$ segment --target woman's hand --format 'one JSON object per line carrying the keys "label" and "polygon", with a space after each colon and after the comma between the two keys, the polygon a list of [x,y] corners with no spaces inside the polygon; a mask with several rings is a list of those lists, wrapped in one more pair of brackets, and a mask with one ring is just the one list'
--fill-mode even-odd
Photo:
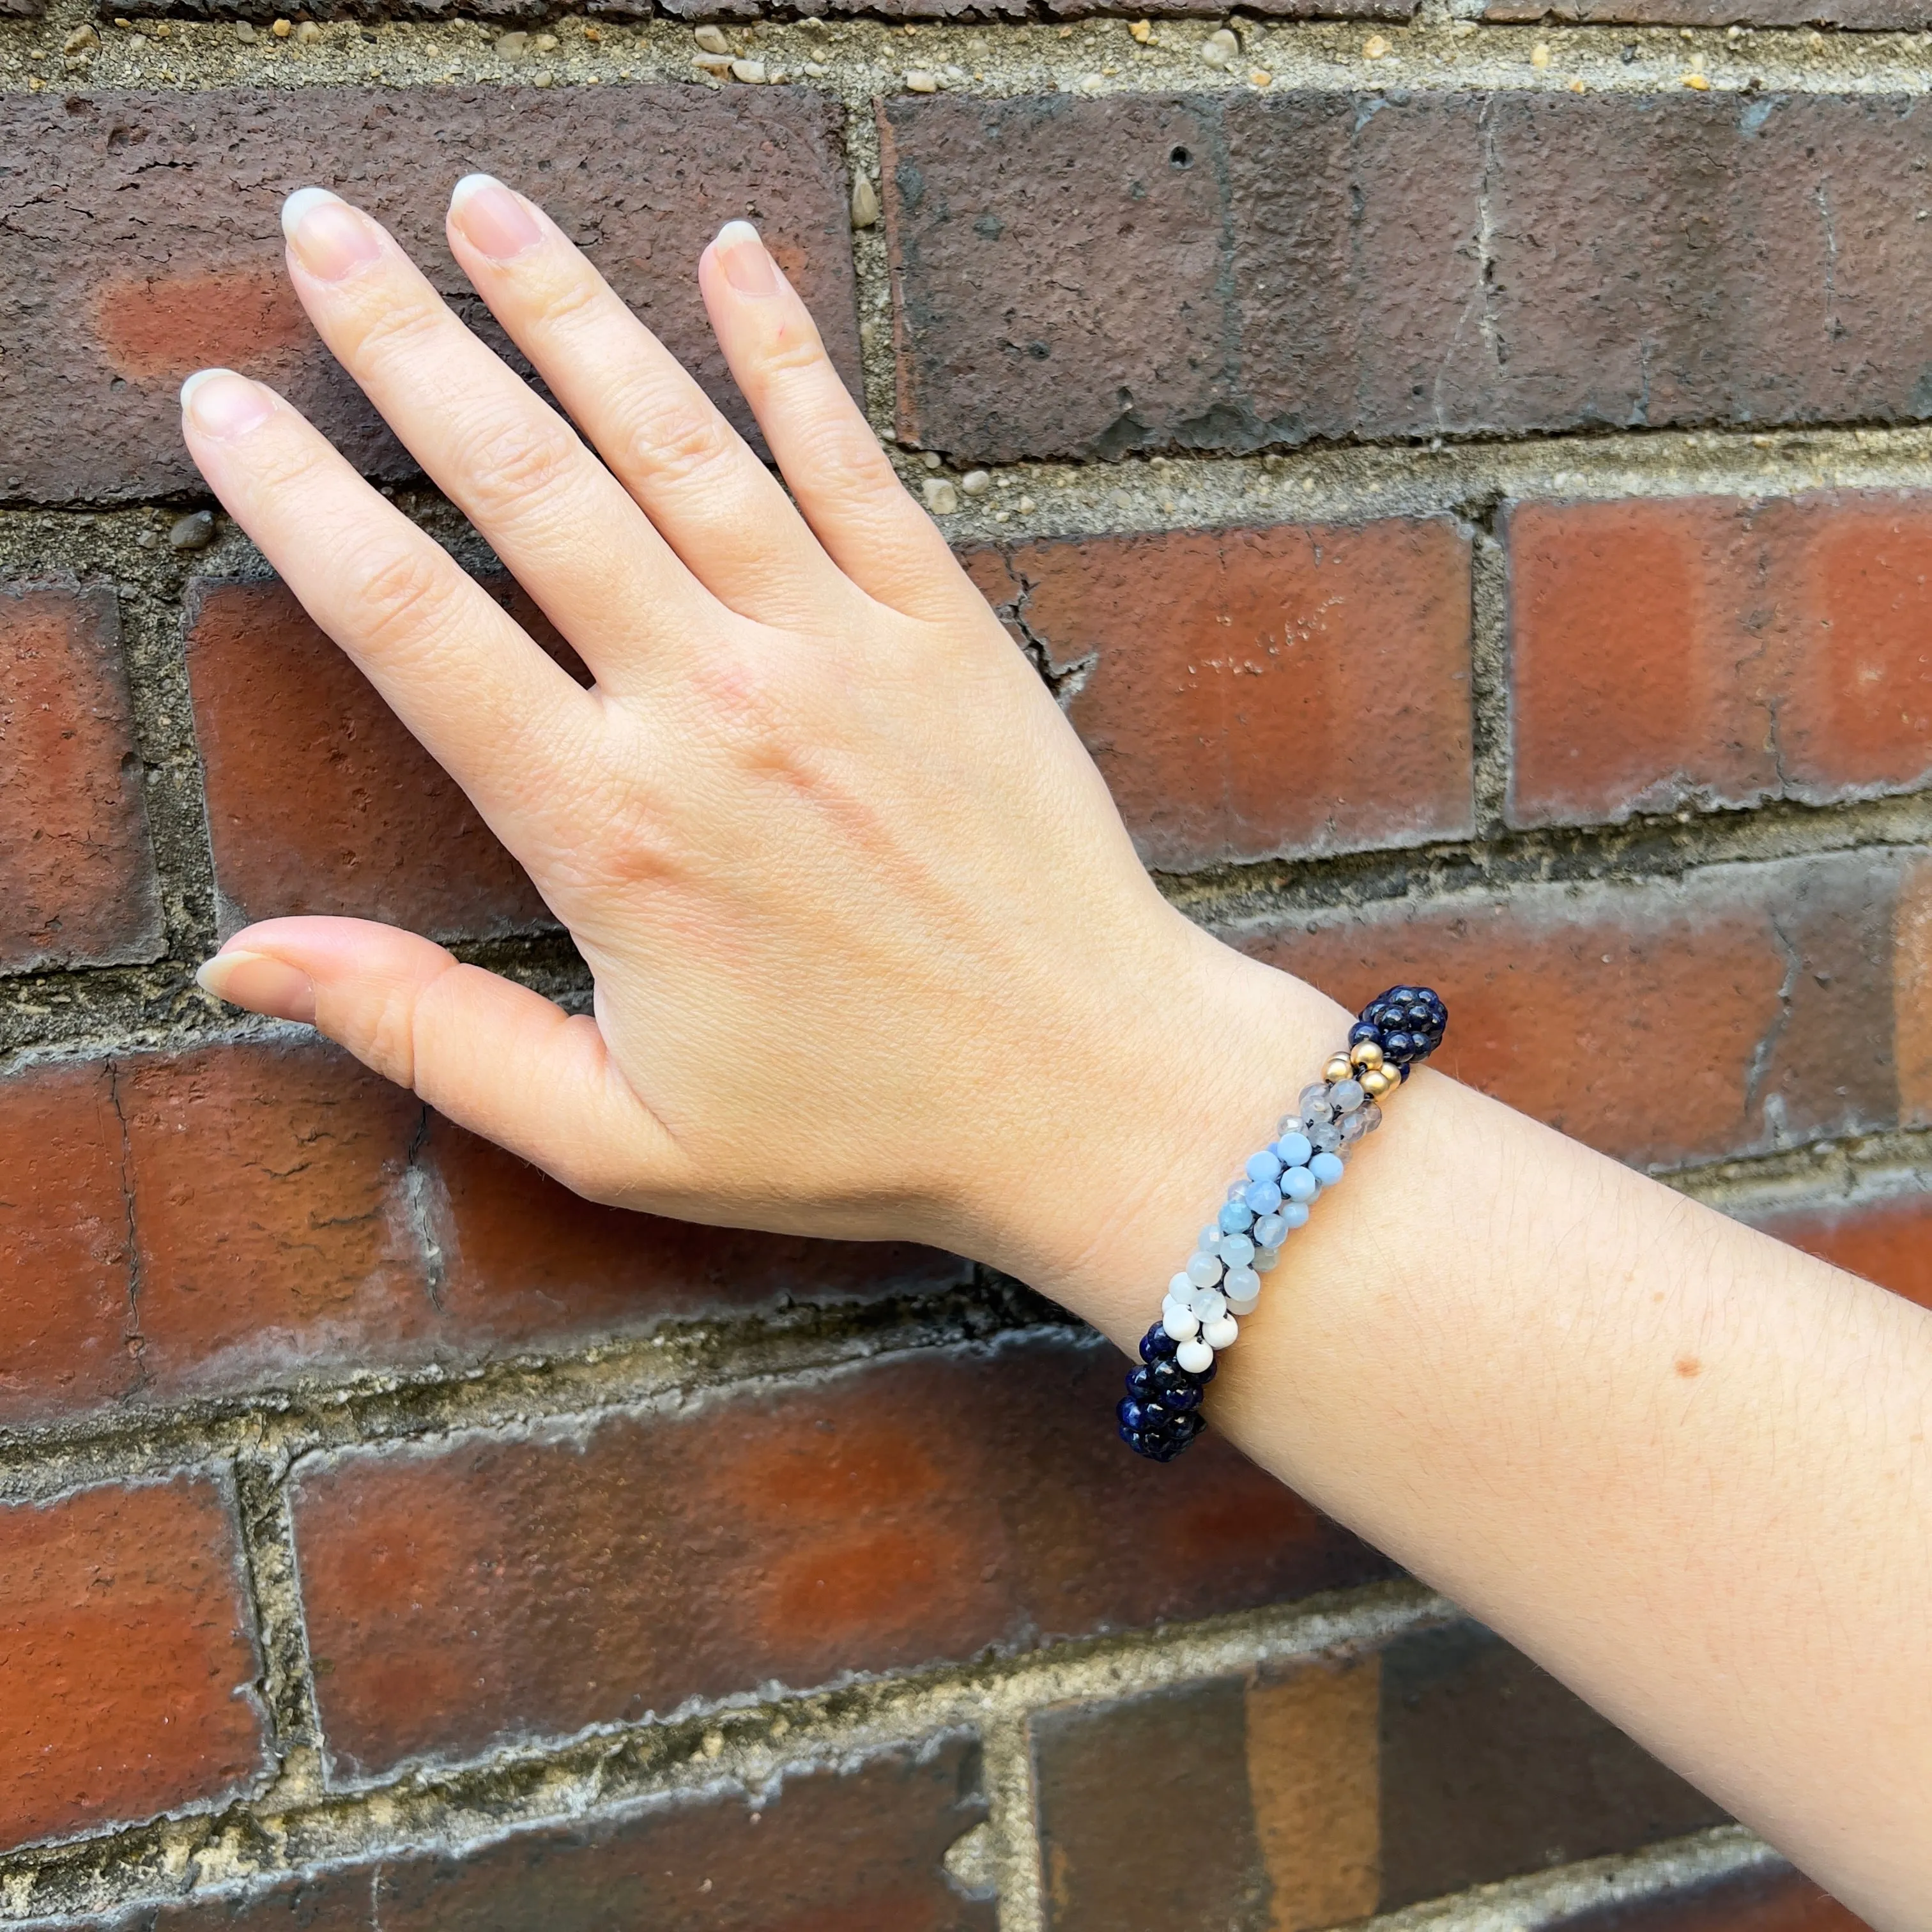
{"label": "woman's hand", "polygon": [[[455,257],[588,442],[463,326],[377,224],[328,193],[304,189],[284,210],[290,275],[316,328],[436,484],[468,515],[592,670],[595,688],[581,688],[280,398],[232,372],[198,374],[183,392],[186,440],[210,484],[308,609],[464,788],[566,925],[595,976],[594,1022],[397,930],[340,919],[274,920],[239,932],[202,972],[206,986],[232,1003],[315,1024],[379,1071],[591,1198],[684,1217],[842,1236],[912,1236],[946,1244],[1063,1286],[1101,1218],[1130,1215],[1178,1165],[1170,1231],[1191,1226],[1202,1178],[1175,1154],[1194,1103],[1212,1141],[1253,1131],[1243,1102],[1217,1109],[1198,1068],[1239,1050],[1246,1013],[1278,1031],[1283,982],[1209,941],[1167,908],[1144,874],[1099,776],[1052,700],[899,481],[826,354],[810,316],[748,224],[730,224],[698,265],[712,324],[792,496],[552,222],[500,182],[475,176],[458,184],[447,225]],[[1070,1118],[1088,1138],[1077,1189],[1060,1169]],[[1312,1006],[1301,1060],[1318,1056],[1327,1003]]]}

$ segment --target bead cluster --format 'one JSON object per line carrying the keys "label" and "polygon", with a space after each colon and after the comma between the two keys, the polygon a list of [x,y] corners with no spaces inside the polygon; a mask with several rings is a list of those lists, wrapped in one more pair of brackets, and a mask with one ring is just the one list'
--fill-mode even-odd
{"label": "bead cluster", "polygon": [[1216,1370],[1216,1356],[1238,1339],[1239,1322],[1258,1307],[1264,1276],[1277,1265],[1288,1236],[1307,1222],[1312,1203],[1341,1180],[1353,1150],[1382,1124],[1382,1102],[1442,1040],[1447,1010],[1433,990],[1401,986],[1382,994],[1362,1010],[1344,1052],[1334,1057],[1277,1126],[1278,1138],[1250,1156],[1214,1218],[1202,1231],[1194,1252],[1169,1282],[1159,1321],[1139,1342],[1141,1363],[1126,1378],[1128,1394],[1117,1408],[1120,1436],[1139,1454],[1162,1462],[1172,1460],[1205,1428],[1200,1405]]}

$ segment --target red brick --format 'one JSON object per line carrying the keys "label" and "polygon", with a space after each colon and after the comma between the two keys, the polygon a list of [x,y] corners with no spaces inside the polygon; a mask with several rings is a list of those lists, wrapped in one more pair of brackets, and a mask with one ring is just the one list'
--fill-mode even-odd
{"label": "red brick", "polygon": [[329,1869],[250,1894],[160,1908],[140,1919],[138,1932],[218,1932],[218,1929],[297,1926],[311,1932],[610,1932],[617,1927],[736,1932],[994,1932],[996,1907],[990,1899],[964,1896],[944,1874],[945,1852],[985,1815],[977,1745],[956,1735],[879,1754],[850,1767],[796,1768],[753,1802],[733,1790],[660,1802],[562,1828],[520,1832],[463,1855],[405,1852],[371,1865]]}
{"label": "red brick", "polygon": [[82,1833],[248,1793],[267,1770],[266,1730],[251,1688],[260,1670],[242,1588],[236,1526],[224,1488],[208,1478],[184,1476],[140,1486],[100,1486],[46,1504],[0,1503],[0,1848]]}
{"label": "red brick", "polygon": [[1470,597],[1468,543],[1448,518],[1380,521],[1360,528],[1292,526],[1036,543],[976,553],[965,560],[983,592],[1060,669],[1082,667],[1068,712],[1106,777],[1147,864],[1165,870],[1416,843],[1473,830],[1470,726]]}
{"label": "red brick", "polygon": [[133,962],[158,957],[162,939],[155,874],[120,646],[118,598],[106,586],[0,586],[0,794],[8,802],[0,817],[0,971]]}
{"label": "red brick", "polygon": [[[1518,1652],[1476,1627],[1458,1626],[1400,1637],[1381,1652],[1189,1683],[1036,1714],[1030,1723],[1048,1926],[1053,1932],[1139,1932],[1178,1924],[1236,1928],[1239,1932],[1312,1932],[1563,1862],[1637,1848],[1723,1821],[1724,1814]],[[1177,1840],[1194,1854],[1177,1862]]]}
{"label": "red brick", "polygon": [[1150,1472],[1124,1452],[1108,1424],[1120,1364],[1105,1347],[1043,1339],[869,1364],[802,1385],[723,1392],[670,1410],[319,1456],[298,1466],[291,1492],[323,1732],[338,1778],[380,1775],[407,1760],[472,1758],[507,1738],[563,1736],[776,1682],[801,1688],[861,1672],[972,1657],[986,1648],[1228,1610],[1386,1574],[1379,1558],[1214,1438],[1178,1468]]}
{"label": "red brick", "polygon": [[176,387],[194,367],[222,362],[278,384],[367,472],[399,479],[416,469],[348,376],[316,345],[281,284],[279,203],[290,189],[314,181],[335,184],[391,225],[438,286],[494,343],[504,340],[448,255],[442,220],[448,188],[466,170],[485,169],[538,193],[625,297],[746,428],[749,422],[706,323],[694,278],[698,255],[723,220],[752,212],[812,303],[837,364],[856,388],[860,368],[845,178],[837,104],[806,91],[602,86],[521,92],[508,114],[496,87],[376,88],[19,94],[6,104],[10,171],[0,177],[0,220],[10,239],[1,265],[0,418],[0,490],[33,500],[138,498],[202,488],[179,441]]}
{"label": "red brick", "polygon": [[1921,380],[1932,352],[1912,236],[1932,131],[1892,98],[1825,95],[1736,104],[1723,97],[1509,92],[1486,95],[1294,94],[983,100],[895,97],[880,110],[898,317],[901,434],[964,459],[1112,456],[1138,448],[1239,449],[1319,438],[1518,433],[1693,424],[1919,420],[1931,405]]}
{"label": "red brick", "polygon": [[[579,1343],[643,1331],[667,1317],[920,1291],[969,1280],[967,1263],[908,1244],[820,1242],[698,1227],[586,1204],[519,1160],[455,1128],[339,1052],[322,1046],[250,1043],[129,1058],[118,1065],[140,1258],[140,1394],[149,1400],[229,1394],[387,1368],[478,1362],[509,1350]],[[87,1226],[62,1194],[48,1198],[44,1240],[73,1242]],[[120,1202],[118,1140],[103,1180]],[[114,1389],[76,1390],[77,1406]]]}
{"label": "red brick", "polygon": [[1580,1912],[1552,1923],[1550,1932],[1870,1932],[1867,1924],[1802,1876],[1787,1870],[1744,1874],[1669,1896]]}
{"label": "red brick", "polygon": [[137,1382],[128,1239],[130,1211],[124,1184],[122,1136],[114,1101],[112,1070],[103,1063],[54,1062],[24,1067],[0,1082],[0,1428],[49,1420],[100,1406],[128,1393]]}
{"label": "red brick", "polygon": [[[188,663],[206,787],[209,829],[224,921],[230,930],[255,920],[299,913],[358,916],[405,926],[436,938],[485,937],[554,923],[539,894],[456,784],[402,724],[345,654],[312,622],[283,584],[274,580],[198,584],[190,593]],[[548,649],[579,674],[582,666],[511,580],[496,577],[487,586]]]}
{"label": "red brick", "polygon": [[1902,1125],[1932,1126],[1932,858],[1922,857],[1906,866],[1900,880],[1894,923],[1897,961],[1894,986],[1893,1021]]}
{"label": "red brick", "polygon": [[1752,1216],[1753,1223],[1778,1238],[1932,1310],[1932,1192],[1912,1192],[1899,1195],[1828,1204]]}
{"label": "red brick", "polygon": [[1654,883],[1607,890],[1538,885],[1441,902],[1419,901],[1252,929],[1236,935],[1244,949],[1304,976],[1352,1007],[1390,982],[1420,979],[1442,990],[1452,1019],[1438,1065],[1618,1158],[1666,1166],[1894,1125],[1900,1109],[1892,1054],[1891,924],[1900,862],[1889,856],[1850,855],[1774,866],[1714,868],[1683,884]]}
{"label": "red brick", "polygon": [[1693,498],[1516,506],[1508,514],[1514,767],[1510,817],[1518,825],[1591,823],[1692,804],[1740,807],[1781,796],[1814,805],[1921,788],[1932,772],[1932,495],[1817,495],[1780,501]]}

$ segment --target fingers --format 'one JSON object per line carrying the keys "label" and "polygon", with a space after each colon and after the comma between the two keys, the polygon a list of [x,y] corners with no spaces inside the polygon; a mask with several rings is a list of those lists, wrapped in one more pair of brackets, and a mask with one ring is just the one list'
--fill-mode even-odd
{"label": "fingers", "polygon": [[675,1158],[670,1139],[613,1066],[594,1020],[568,1015],[536,992],[458,961],[430,941],[392,928],[348,919],[297,918],[268,921],[239,932],[196,975],[206,990],[234,1005],[315,1027],[380,1074],[411,1090],[449,1118],[520,1155],[582,1195],[601,1200],[633,1201],[648,1196]]}
{"label": "fingers", "polygon": [[648,675],[655,653],[644,646],[714,628],[718,609],[620,484],[570,428],[449,311],[416,266],[376,222],[330,194],[310,188],[290,196],[283,210],[291,278],[317,331],[436,483],[460,506],[604,684],[621,684],[641,668]]}
{"label": "fingers", "polygon": [[484,300],[614,472],[693,573],[728,606],[755,620],[788,626],[821,608],[837,576],[780,486],[681,364],[632,314],[588,261],[540,209],[488,175],[471,175],[458,182],[452,197],[447,230],[453,254]]}
{"label": "fingers", "polygon": [[956,610],[964,580],[934,524],[906,492],[828,356],[809,314],[748,223],[729,222],[700,260],[700,281],[715,331],[731,369],[808,520],[828,553],[853,580],[880,602],[913,616],[940,617]]}
{"label": "fingers", "polygon": [[226,370],[194,375],[182,388],[184,438],[210,485],[321,627],[350,655],[424,746],[452,774],[512,850],[522,850],[531,812],[556,792],[556,770],[578,768],[600,722],[598,706],[434,541],[374,490],[296,411],[265,386]]}

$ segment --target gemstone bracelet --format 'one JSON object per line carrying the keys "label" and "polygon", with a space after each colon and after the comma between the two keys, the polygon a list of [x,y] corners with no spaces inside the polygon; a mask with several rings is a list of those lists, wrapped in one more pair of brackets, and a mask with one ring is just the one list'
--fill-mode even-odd
{"label": "gemstone bracelet", "polygon": [[1398,986],[1369,1003],[1350,1031],[1347,1049],[1328,1061],[1320,1080],[1303,1091],[1296,1112],[1281,1118],[1276,1140],[1250,1156],[1214,1220],[1202,1229],[1195,1251],[1169,1282],[1160,1318],[1138,1344],[1141,1363],[1126,1377],[1128,1394],[1117,1407],[1120,1436],[1137,1454],[1162,1462],[1172,1460],[1206,1427],[1200,1405],[1216,1370],[1216,1356],[1238,1339],[1239,1322],[1258,1307],[1263,1277],[1278,1264],[1288,1235],[1307,1222],[1312,1203],[1341,1179],[1354,1147],[1382,1124],[1382,1102],[1407,1079],[1411,1069],[1440,1046],[1448,1017],[1440,996],[1429,988]]}

